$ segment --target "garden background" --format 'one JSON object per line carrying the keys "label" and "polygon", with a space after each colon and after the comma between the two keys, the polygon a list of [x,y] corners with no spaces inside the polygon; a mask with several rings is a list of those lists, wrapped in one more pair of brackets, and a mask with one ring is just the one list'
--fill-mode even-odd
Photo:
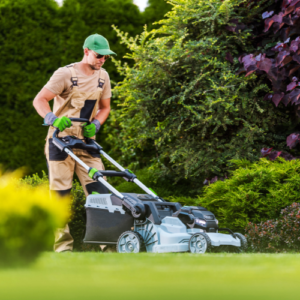
{"label": "garden background", "polygon": [[[297,204],[299,197],[299,169],[300,39],[300,1],[294,0],[225,0],[203,1],[181,0],[166,3],[162,0],[151,0],[143,13],[129,0],[99,0],[95,1],[65,0],[61,7],[53,0],[18,0],[14,1],[0,0],[0,63],[2,74],[0,81],[0,127],[0,162],[5,170],[14,170],[24,166],[28,175],[22,182],[32,186],[47,184],[46,166],[43,151],[47,129],[41,125],[42,121],[32,106],[33,99],[57,68],[82,59],[82,43],[88,35],[96,32],[105,36],[118,56],[105,63],[113,84],[112,112],[97,136],[97,140],[111,156],[134,171],[144,183],[151,186],[161,197],[187,205],[202,205],[214,212],[221,225],[246,233],[254,251],[294,251],[300,248],[298,237],[300,212]],[[80,238],[84,229],[84,194],[75,180],[73,190],[72,213],[70,223],[77,249],[82,250]],[[136,187],[120,180],[110,180],[121,192],[138,192]]]}

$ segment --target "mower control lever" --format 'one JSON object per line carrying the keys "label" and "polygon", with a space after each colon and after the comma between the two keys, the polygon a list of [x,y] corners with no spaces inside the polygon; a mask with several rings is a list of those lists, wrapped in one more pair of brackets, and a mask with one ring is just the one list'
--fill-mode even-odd
{"label": "mower control lever", "polygon": [[120,171],[106,170],[102,171],[101,169],[101,174],[102,172],[103,176],[112,177],[123,177],[126,181],[133,182],[134,179],[138,177],[127,169],[123,170],[125,171]]}
{"label": "mower control lever", "polygon": [[53,135],[53,143],[63,152],[65,148],[72,149],[80,149],[95,153],[99,153],[100,149],[98,145],[94,143],[92,139],[85,139],[85,143],[83,140],[69,136],[67,136],[59,138],[60,137],[55,136],[56,132],[56,130]]}
{"label": "mower control lever", "polygon": [[124,210],[132,214],[132,215],[134,219],[143,220],[145,217],[146,213],[145,206],[141,203],[139,203],[127,197],[126,196],[123,200],[122,198],[122,206]]}

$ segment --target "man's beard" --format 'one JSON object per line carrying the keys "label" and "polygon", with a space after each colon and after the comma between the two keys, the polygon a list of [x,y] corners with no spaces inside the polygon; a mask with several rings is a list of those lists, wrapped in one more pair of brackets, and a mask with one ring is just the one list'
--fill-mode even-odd
{"label": "man's beard", "polygon": [[98,68],[96,65],[93,65],[89,64],[90,68],[93,70],[100,70],[101,66],[101,64]]}

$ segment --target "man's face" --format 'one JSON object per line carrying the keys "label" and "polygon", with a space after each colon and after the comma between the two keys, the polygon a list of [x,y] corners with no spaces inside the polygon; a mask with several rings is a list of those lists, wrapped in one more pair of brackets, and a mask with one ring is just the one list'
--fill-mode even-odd
{"label": "man's face", "polygon": [[100,69],[103,65],[104,64],[106,59],[104,55],[102,58],[96,58],[99,57],[99,54],[98,54],[92,50],[88,50],[88,63],[92,70],[100,70]]}

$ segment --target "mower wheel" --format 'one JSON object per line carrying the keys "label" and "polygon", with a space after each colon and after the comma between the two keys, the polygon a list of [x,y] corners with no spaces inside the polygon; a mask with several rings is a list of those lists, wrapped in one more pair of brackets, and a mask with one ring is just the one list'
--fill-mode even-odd
{"label": "mower wheel", "polygon": [[116,249],[118,253],[133,253],[144,252],[145,250],[145,246],[144,241],[141,235],[138,233],[134,231],[126,231],[121,234],[117,242]]}
{"label": "mower wheel", "polygon": [[202,254],[210,250],[211,248],[211,242],[210,237],[204,232],[200,232],[202,233],[196,233],[192,235],[189,241],[189,251],[192,253]]}
{"label": "mower wheel", "polygon": [[247,250],[248,246],[247,240],[245,236],[240,233],[234,233],[239,240],[240,240],[241,244],[241,246],[239,247],[234,247],[237,251],[235,252],[242,253],[240,252],[245,252]]}

